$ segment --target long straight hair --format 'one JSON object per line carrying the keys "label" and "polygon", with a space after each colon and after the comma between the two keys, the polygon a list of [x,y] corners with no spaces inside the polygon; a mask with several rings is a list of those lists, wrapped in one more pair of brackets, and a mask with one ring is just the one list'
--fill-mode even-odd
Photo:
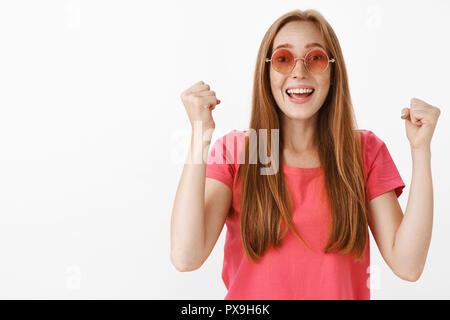
{"label": "long straight hair", "polygon": [[[330,88],[324,103],[318,112],[317,124],[315,137],[318,145],[320,162],[324,172],[325,183],[332,213],[332,220],[329,238],[324,250],[325,253],[336,252],[343,254],[351,254],[357,260],[362,260],[368,235],[363,164],[361,146],[361,137],[357,127],[350,96],[346,69],[340,44],[331,26],[318,11],[310,9],[306,11],[296,10],[286,13],[275,21],[267,31],[260,46],[257,58],[254,76],[251,117],[249,128],[259,133],[259,129],[266,129],[268,142],[257,147],[262,147],[279,168],[279,156],[272,154],[271,145],[271,129],[280,129],[280,111],[272,94],[269,75],[269,64],[264,61],[270,57],[274,39],[278,31],[287,23],[293,21],[308,21],[314,23],[322,35],[328,52],[336,61],[331,66]],[[246,256],[256,263],[263,253],[271,246],[278,247],[289,229],[310,249],[299,233],[292,221],[292,210],[293,204],[281,170],[272,175],[261,175],[262,163],[248,163],[251,156],[248,135],[245,139],[245,162],[241,164],[237,173],[242,192],[240,209],[241,213],[241,234],[243,246]],[[279,140],[279,151],[283,151],[283,136]]]}

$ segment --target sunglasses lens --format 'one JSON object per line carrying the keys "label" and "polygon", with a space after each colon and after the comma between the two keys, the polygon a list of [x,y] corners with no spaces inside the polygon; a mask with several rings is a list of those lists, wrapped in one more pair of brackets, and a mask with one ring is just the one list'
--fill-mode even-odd
{"label": "sunglasses lens", "polygon": [[305,60],[307,68],[311,72],[320,72],[324,71],[328,64],[328,58],[326,54],[323,51],[319,50],[315,50],[308,53]]}
{"label": "sunglasses lens", "polygon": [[294,56],[287,50],[277,50],[272,57],[272,64],[273,68],[279,72],[283,73],[287,73],[290,72],[294,64]]}

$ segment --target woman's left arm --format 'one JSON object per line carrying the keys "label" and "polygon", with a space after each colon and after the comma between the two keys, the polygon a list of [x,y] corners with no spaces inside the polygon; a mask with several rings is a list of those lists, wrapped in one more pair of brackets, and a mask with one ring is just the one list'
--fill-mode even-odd
{"label": "woman's left arm", "polygon": [[433,192],[431,168],[431,152],[430,148],[431,140],[441,110],[414,97],[411,101],[411,108],[403,108],[402,117],[405,121],[406,134],[411,146],[412,166],[412,177],[409,195],[406,209],[403,215],[395,193],[391,191],[371,200],[369,207],[369,225],[383,257],[393,271],[403,279],[410,281],[416,281],[423,271],[431,239],[433,219]]}

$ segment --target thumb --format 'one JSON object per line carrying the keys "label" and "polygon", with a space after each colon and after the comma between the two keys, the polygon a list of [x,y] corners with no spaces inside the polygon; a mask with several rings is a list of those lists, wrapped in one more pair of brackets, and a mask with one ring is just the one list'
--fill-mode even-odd
{"label": "thumb", "polygon": [[408,108],[403,108],[401,111],[401,118],[407,120],[411,120],[410,117],[410,109]]}

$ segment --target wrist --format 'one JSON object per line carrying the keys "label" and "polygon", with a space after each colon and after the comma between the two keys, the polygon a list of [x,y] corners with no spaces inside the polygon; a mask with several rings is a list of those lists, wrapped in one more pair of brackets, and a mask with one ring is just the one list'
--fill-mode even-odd
{"label": "wrist", "polygon": [[431,153],[431,148],[429,144],[418,147],[415,147],[411,146],[411,152],[414,153]]}
{"label": "wrist", "polygon": [[205,164],[207,159],[208,153],[210,147],[213,131],[214,133],[214,128],[208,127],[203,127],[198,121],[197,125],[192,127],[192,134],[190,144],[189,154],[188,158],[190,163],[201,164]]}
{"label": "wrist", "polygon": [[431,151],[429,147],[422,147],[420,148],[411,148],[411,154],[413,162],[414,163],[418,164],[421,163],[430,163],[431,161]]}
{"label": "wrist", "polygon": [[215,129],[215,126],[213,126],[202,121],[195,121],[191,127],[193,136],[195,134],[199,134],[203,137],[208,138],[206,137],[211,137]]}

